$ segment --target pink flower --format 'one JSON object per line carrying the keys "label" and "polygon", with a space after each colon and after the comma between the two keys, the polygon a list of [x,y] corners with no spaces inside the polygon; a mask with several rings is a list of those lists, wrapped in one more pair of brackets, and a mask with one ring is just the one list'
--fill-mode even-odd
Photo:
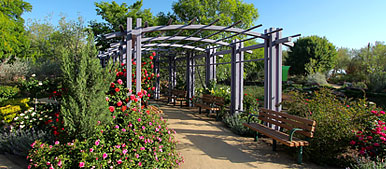
{"label": "pink flower", "polygon": [[80,168],[83,168],[85,164],[84,162],[80,162],[79,165]]}
{"label": "pink flower", "polygon": [[89,151],[92,152],[95,150],[92,148],[90,148]]}
{"label": "pink flower", "polygon": [[124,128],[121,129],[123,130],[121,131],[126,132],[126,129]]}
{"label": "pink flower", "polygon": [[59,141],[55,141],[55,145],[59,144]]}
{"label": "pink flower", "polygon": [[150,127],[152,124],[152,122],[149,122]]}
{"label": "pink flower", "polygon": [[34,146],[36,143],[37,142],[33,142],[31,145],[31,147],[35,147]]}
{"label": "pink flower", "polygon": [[125,154],[129,151],[126,149],[121,152],[124,154]]}
{"label": "pink flower", "polygon": [[141,118],[137,118],[139,119],[136,121],[141,122]]}
{"label": "pink flower", "polygon": [[117,106],[122,106],[122,101],[118,101],[120,102],[117,102]]}
{"label": "pink flower", "polygon": [[137,154],[135,154],[136,158],[139,158],[139,155]]}
{"label": "pink flower", "polygon": [[114,112],[115,108],[113,106],[109,106],[109,108],[110,112]]}
{"label": "pink flower", "polygon": [[45,164],[50,165],[51,165],[51,163],[49,161]]}
{"label": "pink flower", "polygon": [[117,163],[120,164],[122,163],[122,160],[118,160]]}
{"label": "pink flower", "polygon": [[114,127],[117,129],[119,129],[119,126],[117,125]]}
{"label": "pink flower", "polygon": [[117,80],[118,84],[122,85],[123,83],[124,82],[120,79]]}
{"label": "pink flower", "polygon": [[60,159],[59,162],[58,161],[57,165],[60,166],[62,165],[62,161]]}
{"label": "pink flower", "polygon": [[385,112],[383,111],[378,112],[381,114],[385,114]]}
{"label": "pink flower", "polygon": [[143,147],[141,147],[140,150],[145,150],[145,148]]}
{"label": "pink flower", "polygon": [[142,130],[145,130],[145,126],[142,126]]}
{"label": "pink flower", "polygon": [[139,161],[138,166],[142,166],[142,162],[140,162]]}
{"label": "pink flower", "polygon": [[139,139],[142,139],[140,140],[144,139],[144,136],[140,136]]}
{"label": "pink flower", "polygon": [[357,143],[353,140],[351,141],[350,142],[351,145],[355,145]]}
{"label": "pink flower", "polygon": [[98,139],[99,140],[95,141],[95,145],[98,146],[100,144],[100,140]]}
{"label": "pink flower", "polygon": [[379,143],[375,143],[372,145],[376,146],[380,146],[380,144]]}
{"label": "pink flower", "polygon": [[108,97],[104,98],[107,100],[105,101],[109,101],[109,98]]}
{"label": "pink flower", "polygon": [[134,100],[135,99],[135,95],[133,94],[131,95],[130,96],[130,100]]}
{"label": "pink flower", "polygon": [[103,159],[107,158],[107,156],[108,156],[105,152],[102,157],[103,157]]}

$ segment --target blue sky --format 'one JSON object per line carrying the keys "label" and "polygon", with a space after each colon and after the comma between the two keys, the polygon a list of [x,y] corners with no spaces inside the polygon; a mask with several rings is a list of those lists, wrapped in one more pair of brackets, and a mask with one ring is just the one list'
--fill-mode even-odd
{"label": "blue sky", "polygon": [[[372,0],[368,1],[362,0],[284,0],[277,1],[257,0],[243,0],[247,3],[253,3],[258,10],[260,16],[255,24],[263,24],[263,27],[254,30],[262,33],[266,28],[273,27],[279,27],[284,29],[283,35],[287,36],[300,33],[303,37],[313,35],[324,36],[337,47],[345,47],[358,49],[376,41],[386,41],[386,24],[385,20],[386,14],[386,0]],[[96,13],[94,3],[101,1],[85,0],[25,0],[33,5],[32,12],[22,15],[26,20],[30,19],[44,19],[47,15],[52,15],[52,21],[55,25],[62,14],[71,20],[81,16],[87,21],[92,20],[102,20]],[[144,0],[144,8],[150,8],[153,13],[164,12],[171,11],[171,6],[173,2],[178,0]],[[136,0],[115,0],[119,4],[123,2],[131,4]]]}

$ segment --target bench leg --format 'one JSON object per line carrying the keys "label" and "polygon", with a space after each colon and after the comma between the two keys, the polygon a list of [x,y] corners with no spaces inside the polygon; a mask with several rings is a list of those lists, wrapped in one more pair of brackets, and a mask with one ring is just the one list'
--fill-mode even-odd
{"label": "bench leg", "polygon": [[214,111],[216,112],[216,121],[219,121],[219,118],[218,111]]}
{"label": "bench leg", "polygon": [[256,132],[255,133],[254,141],[257,142],[258,140],[258,136],[259,138],[258,134],[260,133]]}
{"label": "bench leg", "polygon": [[303,146],[300,146],[298,152],[298,158],[297,163],[300,164],[302,163],[302,158],[303,150]]}
{"label": "bench leg", "polygon": [[199,114],[201,114],[201,107],[199,107]]}
{"label": "bench leg", "polygon": [[182,99],[180,102],[180,106],[182,109]]}
{"label": "bench leg", "polygon": [[207,112],[207,117],[209,117],[209,115],[211,112],[211,110],[206,110]]}
{"label": "bench leg", "polygon": [[276,151],[276,147],[277,143],[276,140],[273,139],[273,146],[272,147],[273,151]]}

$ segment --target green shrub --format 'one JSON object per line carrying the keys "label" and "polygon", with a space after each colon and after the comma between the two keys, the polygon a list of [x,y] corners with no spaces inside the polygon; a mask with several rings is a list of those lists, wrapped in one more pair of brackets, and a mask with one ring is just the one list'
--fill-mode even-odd
{"label": "green shrub", "polygon": [[356,159],[356,163],[351,164],[351,167],[346,168],[349,169],[382,169],[386,168],[386,162],[383,158],[382,160],[378,158],[376,160],[372,160],[369,158],[360,157]]}
{"label": "green shrub", "polygon": [[349,143],[354,136],[353,130],[362,129],[366,122],[373,120],[373,118],[369,112],[376,107],[369,105],[365,99],[362,99],[358,101],[350,101],[346,99],[337,97],[329,89],[322,89],[319,91],[315,91],[311,96],[296,92],[290,92],[291,97],[290,101],[285,101],[284,106],[288,108],[288,113],[308,118],[316,121],[317,125],[315,131],[314,136],[310,141],[310,145],[305,150],[305,155],[315,162],[336,165],[338,157],[346,152],[351,147]]}
{"label": "green shrub", "polygon": [[307,76],[307,83],[312,84],[317,84],[322,86],[324,85],[328,85],[327,81],[326,80],[326,76],[324,74],[317,72],[312,74],[311,74]]}
{"label": "green shrub", "polygon": [[20,130],[4,131],[0,133],[0,152],[6,152],[8,153],[13,154],[24,157],[28,156],[28,152],[31,148],[30,144],[31,145],[35,140],[50,141],[52,136],[48,133],[44,131],[40,130],[29,129],[27,130]]}
{"label": "green shrub", "polygon": [[20,79],[24,79],[27,74],[29,73],[30,68],[27,63],[21,59],[16,59],[16,60],[12,62],[4,61],[0,63],[0,84],[16,84]]}
{"label": "green shrub", "polygon": [[15,97],[20,91],[20,89],[16,86],[0,86],[0,98],[5,98],[7,99]]}
{"label": "green shrub", "polygon": [[[244,126],[243,123],[247,123],[248,121],[248,114],[246,113],[238,113],[240,114],[236,114],[232,115],[228,114],[223,117],[223,122],[224,122],[226,126],[230,128],[232,132],[241,136],[254,136],[255,132]],[[258,123],[259,121],[257,118],[253,117],[252,117],[250,121],[250,122],[254,123]]]}

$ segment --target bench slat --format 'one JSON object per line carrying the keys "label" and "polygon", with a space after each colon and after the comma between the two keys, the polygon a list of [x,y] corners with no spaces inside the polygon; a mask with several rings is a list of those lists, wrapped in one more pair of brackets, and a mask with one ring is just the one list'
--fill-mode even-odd
{"label": "bench slat", "polygon": [[309,125],[314,126],[316,125],[316,122],[313,120],[308,119],[293,115],[287,114],[288,113],[279,112],[263,108],[260,108],[261,111],[273,113],[280,114],[278,115],[282,116],[292,119],[297,120],[297,121],[305,123]]}
{"label": "bench slat", "polygon": [[258,115],[272,120],[278,121],[281,124],[276,124],[280,126],[283,125],[282,127],[286,128],[286,129],[290,130],[293,128],[300,128],[310,132],[312,131],[313,126],[310,126],[306,124],[296,121],[292,120],[294,119],[287,118],[283,116],[281,116],[275,113],[269,113],[262,111],[258,112],[261,113]]}
{"label": "bench slat", "polygon": [[249,124],[245,123],[243,123],[243,125],[251,129],[276,140],[290,147],[306,146],[310,145],[308,141],[301,140],[295,137],[294,136],[292,141],[289,141],[289,135],[285,133],[272,129],[260,124],[254,123]]}

